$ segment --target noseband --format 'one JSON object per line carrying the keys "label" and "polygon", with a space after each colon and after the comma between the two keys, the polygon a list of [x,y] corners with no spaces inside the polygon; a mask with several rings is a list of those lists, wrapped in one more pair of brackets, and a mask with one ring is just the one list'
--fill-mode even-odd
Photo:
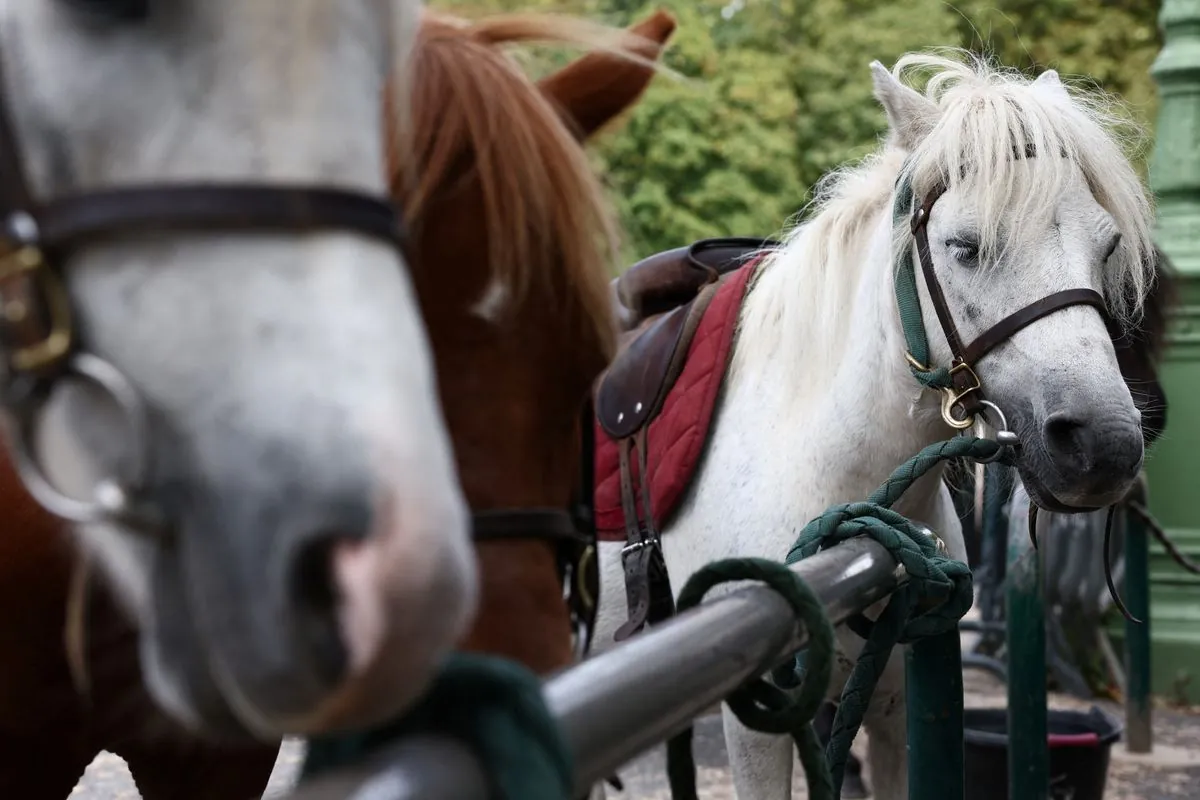
{"label": "noseband", "polygon": [[948,367],[933,367],[927,342],[911,249],[906,247],[899,261],[895,282],[896,296],[907,346],[906,358],[915,377],[924,385],[942,392],[941,416],[949,426],[960,431],[972,428],[987,409],[995,411],[1000,418],[998,442],[1016,446],[1016,436],[1006,430],[1007,422],[996,406],[984,399],[983,386],[976,370],[977,363],[995,348],[1029,325],[1059,310],[1080,305],[1089,305],[1098,309],[1107,322],[1107,309],[1103,296],[1091,289],[1069,289],[1053,293],[1011,313],[984,331],[970,343],[964,345],[935,272],[929,244],[927,226],[933,207],[946,191],[946,185],[939,183],[916,206],[910,178],[906,173],[899,184],[894,207],[894,219],[898,224],[906,215],[913,234],[923,277],[938,319],[952,354]]}

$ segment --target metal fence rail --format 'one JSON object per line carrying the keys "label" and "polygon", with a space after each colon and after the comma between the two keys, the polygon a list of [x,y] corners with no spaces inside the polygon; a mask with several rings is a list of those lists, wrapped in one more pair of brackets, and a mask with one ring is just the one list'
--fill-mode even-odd
{"label": "metal fence rail", "polygon": [[[590,659],[549,679],[544,687],[547,702],[562,726],[576,764],[575,785],[580,795],[642,753],[679,732],[742,683],[780,663],[806,644],[806,634],[783,599],[764,585],[750,584],[683,614],[609,652]],[[305,784],[288,797],[296,800],[486,800],[486,776],[469,749],[453,740],[429,736],[398,742],[357,767]],[[791,568],[812,587],[835,625],[893,592],[907,577],[884,547],[865,537],[848,541],[803,560]]]}

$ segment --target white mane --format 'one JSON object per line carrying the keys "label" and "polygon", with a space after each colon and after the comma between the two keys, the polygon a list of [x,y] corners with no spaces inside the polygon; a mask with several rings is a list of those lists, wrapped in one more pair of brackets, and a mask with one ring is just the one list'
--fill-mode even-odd
{"label": "white mane", "polygon": [[[915,71],[932,72],[924,91],[941,115],[916,150],[909,154],[890,142],[855,166],[834,170],[819,182],[808,218],[790,233],[783,248],[766,259],[756,290],[750,293],[742,310],[741,331],[755,346],[737,349],[732,367],[739,372],[753,372],[763,359],[781,360],[807,372],[816,364],[836,365],[850,315],[845,313],[862,272],[869,227],[888,207],[901,170],[908,170],[918,198],[938,182],[968,191],[983,212],[980,222],[981,250],[999,252],[1005,240],[1019,238],[1023,226],[1050,213],[1066,182],[1081,171],[1098,203],[1110,213],[1123,238],[1107,264],[1103,283],[1111,314],[1124,322],[1135,318],[1153,279],[1152,200],[1124,151],[1139,144],[1141,130],[1120,112],[1116,99],[1101,92],[1072,89],[1067,93],[1034,86],[1032,79],[957,49],[949,52],[958,59],[932,54],[906,54],[892,68],[898,80]],[[896,230],[896,247],[910,247],[912,239],[905,220]],[[1014,159],[1013,152],[1030,146],[1039,157]]]}

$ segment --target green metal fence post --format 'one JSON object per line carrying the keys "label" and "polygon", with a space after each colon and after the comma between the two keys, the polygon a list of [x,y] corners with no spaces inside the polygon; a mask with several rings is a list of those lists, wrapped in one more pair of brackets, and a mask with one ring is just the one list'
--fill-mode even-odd
{"label": "green metal fence post", "polygon": [[906,682],[909,800],[959,800],[965,796],[963,685],[960,636],[957,629],[940,635],[915,641],[905,650]]}
{"label": "green metal fence post", "polygon": [[1009,539],[1006,596],[1006,612],[1008,664],[1008,755],[1009,797],[1013,800],[1047,800],[1049,792],[1049,771],[1046,676],[1046,649],[1044,593],[1040,572],[1040,556],[1027,535],[1011,535]]}
{"label": "green metal fence post", "polygon": [[[1131,615],[1141,620],[1140,624],[1129,620],[1125,622],[1126,639],[1125,646],[1126,690],[1125,706],[1126,716],[1126,749],[1132,753],[1150,753],[1152,748],[1150,586],[1148,540],[1145,522],[1136,514],[1126,508],[1121,510],[1125,526],[1125,601]],[[1130,498],[1146,503],[1144,479]]]}
{"label": "green metal fence post", "polygon": [[[1154,514],[1185,552],[1200,553],[1200,505],[1196,504],[1197,455],[1200,451],[1200,416],[1192,399],[1200,395],[1200,0],[1163,0],[1160,20],[1165,44],[1151,70],[1159,89],[1160,104],[1150,179],[1157,201],[1157,241],[1179,273],[1181,304],[1173,319],[1160,379],[1171,404],[1168,428],[1147,461],[1147,477],[1154,490]],[[1188,575],[1156,552],[1152,554],[1153,662],[1153,691],[1185,695],[1193,703],[1200,700],[1200,579]]]}

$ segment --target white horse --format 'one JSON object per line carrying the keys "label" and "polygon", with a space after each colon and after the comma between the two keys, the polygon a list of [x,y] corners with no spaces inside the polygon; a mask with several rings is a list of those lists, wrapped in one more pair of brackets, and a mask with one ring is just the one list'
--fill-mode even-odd
{"label": "white horse", "polygon": [[[40,500],[79,523],[77,530],[140,625],[145,676],[159,702],[193,728],[270,738],[374,721],[402,710],[425,688],[438,661],[464,632],[476,605],[477,579],[465,507],[438,401],[429,346],[403,258],[366,222],[274,228],[226,219],[191,229],[116,225],[55,252],[73,312],[80,357],[70,361],[13,453]],[[43,201],[100,189],[220,182],[282,187],[321,186],[386,200],[384,92],[399,77],[418,25],[418,0],[5,0],[0,6],[1,91],[31,194]],[[154,216],[180,200],[166,196],[136,211],[124,200],[91,209]],[[267,213],[336,217],[332,206],[287,205],[272,199]],[[12,174],[3,175],[4,218],[29,238],[28,218],[11,218]],[[375,206],[376,228],[395,221],[389,208]],[[18,423],[30,420],[29,408],[9,408]]]}
{"label": "white horse", "polygon": [[[909,369],[893,279],[897,257],[916,248],[907,216],[893,223],[897,179],[907,173],[919,204],[939,183],[946,188],[926,223],[932,266],[962,338],[969,342],[1009,314],[1061,289],[1092,289],[1103,293],[1111,316],[1127,320],[1137,313],[1152,273],[1150,197],[1123,152],[1118,119],[1098,96],[1071,93],[1052,70],[1034,80],[965,59],[909,54],[890,72],[877,62],[871,64],[875,93],[886,113],[890,133],[880,150],[859,165],[836,172],[823,183],[813,213],[765,263],[742,308],[736,343],[710,439],[693,485],[661,538],[675,592],[697,569],[718,558],[757,556],[782,560],[803,525],[832,504],[865,499],[904,459],[954,432],[940,411],[938,394],[921,389]],[[974,365],[987,398],[1001,408],[1020,440],[1019,470],[1037,503],[1053,508],[1104,505],[1120,499],[1136,477],[1144,455],[1140,419],[1120,372],[1101,312],[1076,303],[1015,331]],[[876,798],[907,797],[903,660],[897,650],[876,692],[865,722],[871,737],[870,761]],[[744,800],[788,798],[794,759],[790,739],[749,732],[725,709],[725,729],[737,795]],[[966,560],[961,530],[937,470],[911,488],[896,510],[937,530],[954,558]],[[611,646],[614,631],[625,618],[621,544],[604,543],[601,550],[604,601],[595,642]],[[948,364],[952,354],[923,279],[919,281],[922,313],[935,365]],[[830,695],[836,698],[862,643],[852,632],[838,629],[839,661]],[[900,82],[908,68],[933,71],[923,94]]]}

